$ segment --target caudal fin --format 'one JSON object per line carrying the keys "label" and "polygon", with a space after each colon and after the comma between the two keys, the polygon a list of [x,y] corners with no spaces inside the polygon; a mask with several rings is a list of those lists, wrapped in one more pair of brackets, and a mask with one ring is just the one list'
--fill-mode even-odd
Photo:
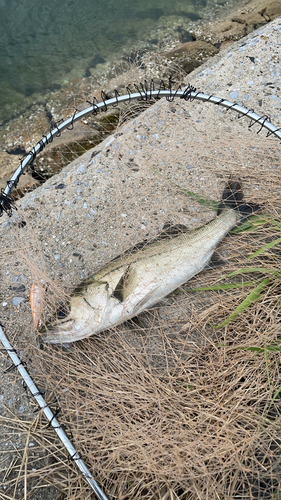
{"label": "caudal fin", "polygon": [[243,201],[244,196],[240,180],[234,180],[230,179],[227,184],[223,192],[222,199],[219,207],[218,214],[219,215],[226,209],[231,209],[235,210],[239,213],[241,217],[238,223],[241,223],[248,217],[259,211],[261,209],[261,205]]}

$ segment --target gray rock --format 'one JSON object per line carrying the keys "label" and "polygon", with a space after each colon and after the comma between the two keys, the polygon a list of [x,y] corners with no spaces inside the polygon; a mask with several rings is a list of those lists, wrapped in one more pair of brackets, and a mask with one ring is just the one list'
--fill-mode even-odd
{"label": "gray rock", "polygon": [[22,297],[14,297],[11,302],[13,302],[11,303],[15,306],[19,306],[25,299]]}
{"label": "gray rock", "polygon": [[12,286],[12,290],[15,292],[16,292],[20,293],[25,291],[25,285],[21,284],[22,285],[16,285]]}

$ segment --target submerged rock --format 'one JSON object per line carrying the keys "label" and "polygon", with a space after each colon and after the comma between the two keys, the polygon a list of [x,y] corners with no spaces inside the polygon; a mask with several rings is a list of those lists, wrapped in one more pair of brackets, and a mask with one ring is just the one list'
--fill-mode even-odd
{"label": "submerged rock", "polygon": [[274,0],[273,2],[269,3],[266,7],[262,12],[263,17],[268,16],[269,20],[273,20],[280,15],[281,15],[281,1],[279,0]]}
{"label": "submerged rock", "polygon": [[186,73],[190,73],[194,69],[198,67],[210,57],[218,53],[218,49],[210,43],[199,40],[191,42],[187,42],[178,46],[173,50],[167,53],[166,57],[170,60],[177,63]]}

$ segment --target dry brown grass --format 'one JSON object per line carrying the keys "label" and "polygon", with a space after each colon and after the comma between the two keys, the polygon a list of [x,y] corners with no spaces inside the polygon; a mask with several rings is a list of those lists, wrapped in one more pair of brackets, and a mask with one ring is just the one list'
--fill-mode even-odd
{"label": "dry brown grass", "polygon": [[[235,321],[223,340],[219,337],[208,342],[208,346],[191,345],[189,339],[195,328],[202,334],[207,328],[207,318],[183,331],[166,334],[161,324],[149,327],[138,333],[141,337],[135,346],[130,333],[121,331],[111,332],[99,339],[93,339],[79,343],[66,355],[59,350],[47,349],[42,360],[43,373],[50,371],[57,398],[63,411],[61,419],[73,433],[75,444],[110,498],[240,498],[261,498],[275,490],[280,479],[280,416],[279,399],[271,403],[279,383],[279,353],[272,353],[268,362],[264,355],[238,349],[239,347],[258,346],[275,341],[279,333],[275,323],[276,316],[265,300],[253,308],[249,317]],[[73,489],[77,480],[73,480]]]}
{"label": "dry brown grass", "polygon": [[[141,315],[139,323],[128,323],[91,339],[73,344],[67,351],[53,346],[46,346],[44,351],[32,352],[32,366],[39,385],[47,389],[48,400],[62,409],[59,418],[73,438],[73,442],[93,474],[110,499],[229,499],[272,498],[281,480],[280,435],[281,418],[279,396],[273,398],[280,386],[280,352],[254,352],[246,348],[278,345],[280,334],[280,278],[270,284],[261,297],[225,328],[216,331],[209,325],[221,323],[249,293],[249,287],[222,291],[188,292],[185,287],[151,311]],[[90,492],[61,450],[41,427],[39,432],[42,446],[60,465],[37,470],[52,484],[57,486],[68,499],[90,498]],[[267,224],[255,232],[239,235],[239,246],[235,245],[237,236],[230,238],[235,250],[226,267],[204,272],[188,283],[188,289],[206,285],[206,276],[210,285],[229,281],[220,279],[229,272],[246,266],[245,255],[273,239],[276,234],[271,225]],[[251,266],[278,269],[279,252],[275,249],[255,259]],[[37,474],[33,472],[26,472],[30,481]],[[262,277],[256,272],[254,278],[258,280]],[[232,281],[242,281],[240,275]],[[244,280],[253,279],[253,274]]]}

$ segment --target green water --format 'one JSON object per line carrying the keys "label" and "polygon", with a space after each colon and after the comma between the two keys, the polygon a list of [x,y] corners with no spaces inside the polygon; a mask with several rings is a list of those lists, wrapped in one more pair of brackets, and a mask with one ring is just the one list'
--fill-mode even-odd
{"label": "green water", "polygon": [[162,27],[167,21],[175,22],[179,19],[200,19],[201,13],[206,7],[206,0],[143,0],[135,2],[127,0],[49,0],[0,0],[0,118],[7,120],[23,99],[36,93],[43,94],[50,90],[54,90],[76,77],[90,76],[90,70],[100,63],[110,61],[129,52],[130,48],[134,49],[145,43],[148,48],[156,47],[164,33]]}

